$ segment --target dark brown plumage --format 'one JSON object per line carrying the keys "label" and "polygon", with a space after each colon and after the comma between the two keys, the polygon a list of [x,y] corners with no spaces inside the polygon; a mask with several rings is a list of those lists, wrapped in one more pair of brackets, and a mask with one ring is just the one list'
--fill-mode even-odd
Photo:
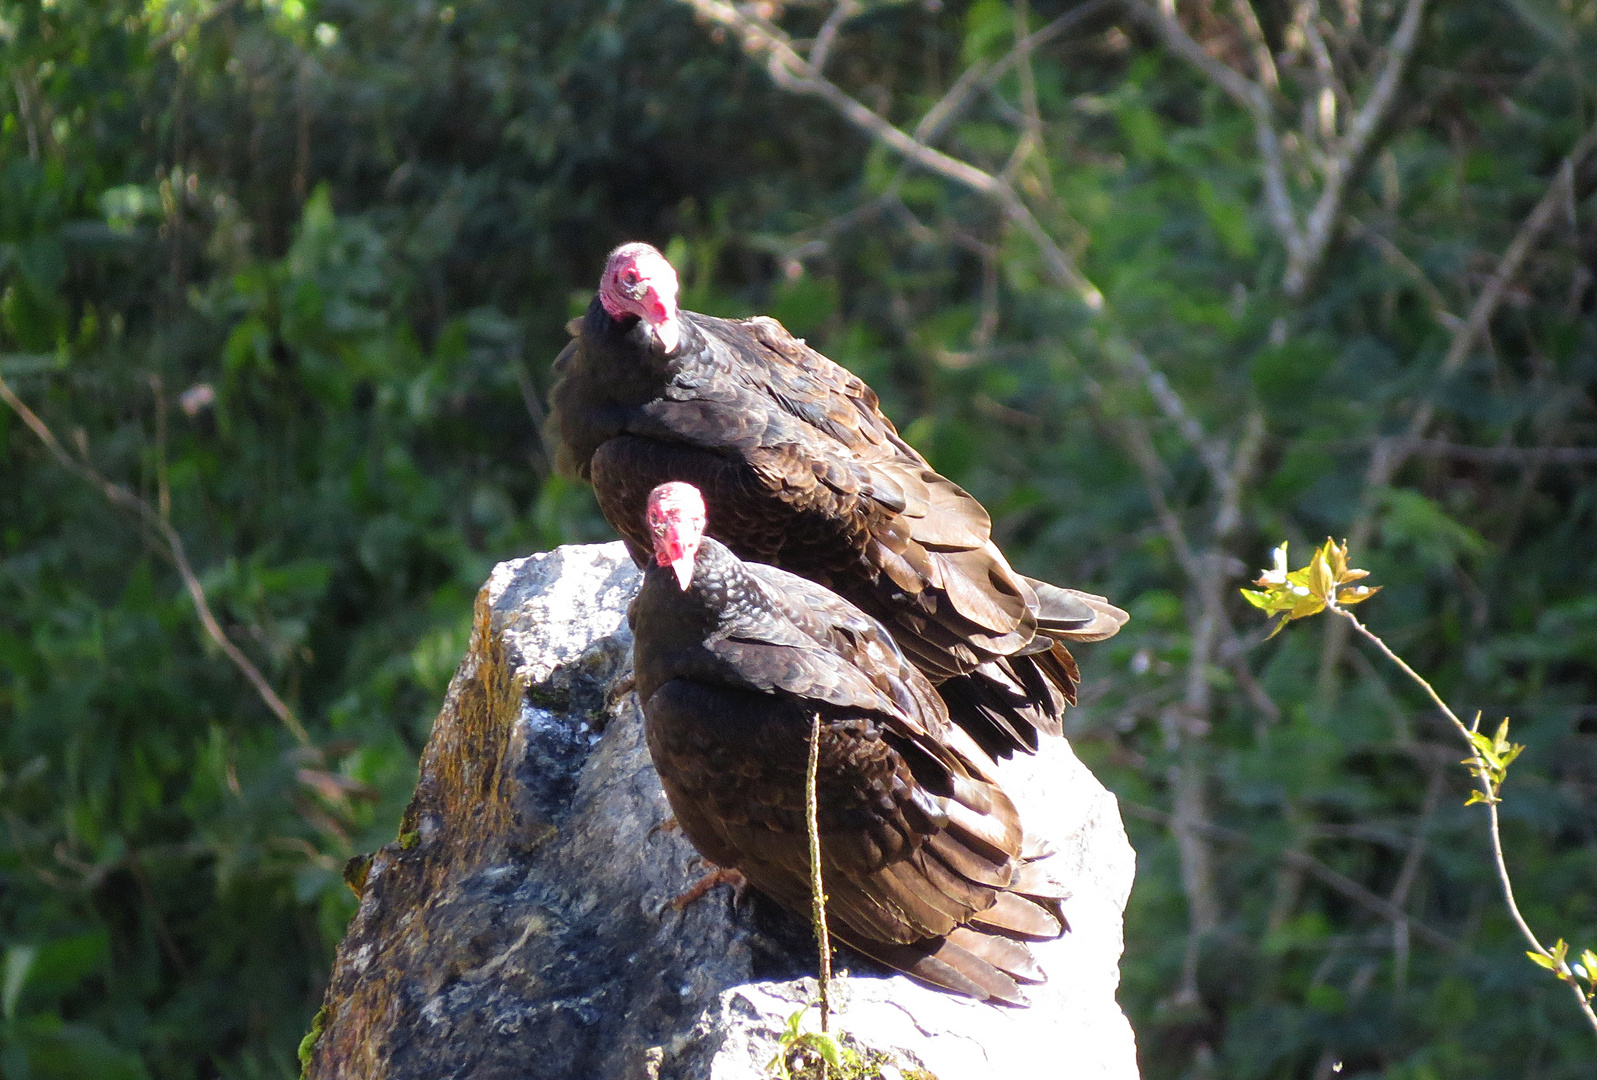
{"label": "dark brown plumage", "polygon": [[1063,707],[1074,702],[1079,673],[1065,642],[1095,641],[1115,634],[1127,616],[1102,598],[1040,582],[1015,573],[991,539],[991,519],[977,500],[935,471],[898,434],[867,385],[766,318],[732,321],[675,310],[675,273],[652,247],[630,244],[614,253],[588,314],[570,325],[574,340],[555,362],[548,439],[562,472],[594,483],[601,510],[641,561],[649,548],[642,526],[644,501],[656,484],[679,479],[701,488],[712,509],[708,531],[743,558],[778,566],[827,586],[888,625],[904,651],[939,687],[954,719],[992,753],[1035,748],[1039,733],[1058,734]]}
{"label": "dark brown plumage", "polygon": [[637,690],[644,711],[648,746],[677,819],[690,840],[712,863],[740,871],[754,886],[794,912],[808,912],[810,895],[804,796],[808,739],[814,714],[821,714],[818,813],[829,924],[834,934],[859,951],[931,984],[984,1000],[1027,1004],[1020,984],[1045,980],[1024,941],[1058,937],[1065,929],[1058,903],[1066,894],[1042,869],[1042,848],[1025,835],[1014,806],[993,778],[990,759],[948,718],[943,703],[924,676],[900,654],[884,627],[832,592],[784,571],[743,561],[708,537],[696,551],[667,539],[656,545],[676,567],[649,560],[632,616]]}

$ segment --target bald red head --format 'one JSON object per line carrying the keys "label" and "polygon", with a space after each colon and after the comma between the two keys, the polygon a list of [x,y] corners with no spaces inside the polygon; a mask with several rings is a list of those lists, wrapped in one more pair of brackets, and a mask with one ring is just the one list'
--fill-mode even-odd
{"label": "bald red head", "polygon": [[629,315],[636,316],[649,326],[667,354],[676,349],[680,336],[677,302],[678,282],[675,270],[660,252],[647,243],[628,243],[614,250],[609,257],[599,288],[599,297],[607,313],[617,321]]}
{"label": "bald red head", "polygon": [[647,522],[653,542],[654,557],[658,565],[672,567],[682,589],[686,590],[691,583],[695,557],[701,543],[706,522],[706,508],[700,492],[692,485],[682,482],[671,482],[654,487],[647,501]]}

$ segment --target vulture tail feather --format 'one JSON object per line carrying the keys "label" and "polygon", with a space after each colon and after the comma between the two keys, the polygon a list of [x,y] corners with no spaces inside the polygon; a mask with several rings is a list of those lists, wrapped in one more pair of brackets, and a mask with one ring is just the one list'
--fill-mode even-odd
{"label": "vulture tail feather", "polygon": [[1013,977],[969,950],[944,938],[908,945],[856,940],[851,936],[838,935],[851,947],[862,954],[927,984],[971,997],[981,1001],[992,1001],[1022,1007],[1029,1006],[1030,1002]]}
{"label": "vulture tail feather", "polygon": [[993,905],[971,917],[970,924],[1011,936],[1037,940],[1050,940],[1058,937],[1065,931],[1062,920],[1040,904],[1012,892],[1005,892],[998,895]]}

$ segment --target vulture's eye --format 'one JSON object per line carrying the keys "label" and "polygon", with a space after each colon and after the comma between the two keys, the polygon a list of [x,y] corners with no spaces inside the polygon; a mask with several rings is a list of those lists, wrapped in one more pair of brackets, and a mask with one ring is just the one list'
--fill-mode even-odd
{"label": "vulture's eye", "polygon": [[625,285],[630,286],[637,284],[638,280],[638,275],[636,271],[628,269],[623,275],[623,281]]}

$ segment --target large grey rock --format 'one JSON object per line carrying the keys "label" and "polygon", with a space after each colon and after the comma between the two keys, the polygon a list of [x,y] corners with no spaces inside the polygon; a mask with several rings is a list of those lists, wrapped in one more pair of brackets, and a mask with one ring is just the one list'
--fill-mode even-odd
{"label": "large grey rock", "polygon": [[[310,1078],[598,1080],[741,1080],[765,1076],[787,1017],[813,1000],[813,944],[803,924],[757,899],[735,907],[724,887],[680,913],[669,902],[704,872],[689,843],[665,824],[670,813],[647,755],[630,674],[631,638],[624,615],[639,578],[620,543],[568,547],[499,565],[479,595],[472,643],[451,685],[422,760],[420,779],[397,840],[350,870],[362,901],[339,952],[306,1067]],[[1133,1032],[1115,1002],[1123,911],[1135,863],[1113,798],[1059,739],[1037,755],[1004,762],[999,771],[1029,826],[1056,843],[1055,876],[1072,883],[1069,935],[1034,949],[1051,980],[1033,990],[1030,1010],[1003,1009],[943,994],[838,955],[854,972],[834,985],[837,1026],[911,1075],[960,1080],[1005,1076],[1135,1079]]]}

